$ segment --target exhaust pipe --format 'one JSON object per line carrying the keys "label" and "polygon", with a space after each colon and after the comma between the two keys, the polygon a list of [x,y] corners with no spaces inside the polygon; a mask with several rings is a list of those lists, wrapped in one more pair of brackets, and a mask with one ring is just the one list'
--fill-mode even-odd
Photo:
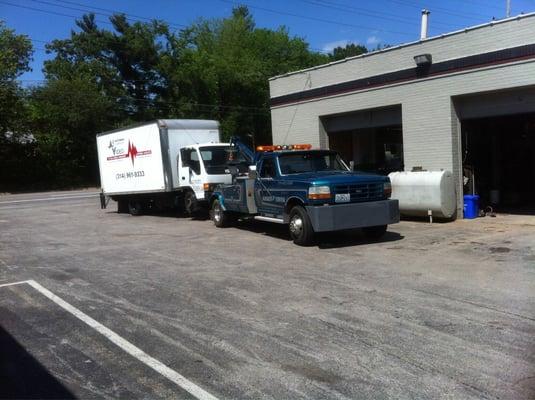
{"label": "exhaust pipe", "polygon": [[427,39],[428,33],[428,20],[430,12],[429,10],[425,9],[422,10],[421,23],[421,31],[420,40],[422,40]]}

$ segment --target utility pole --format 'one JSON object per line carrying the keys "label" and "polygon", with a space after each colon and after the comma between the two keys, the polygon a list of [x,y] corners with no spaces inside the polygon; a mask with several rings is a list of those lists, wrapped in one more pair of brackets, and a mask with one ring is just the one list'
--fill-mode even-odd
{"label": "utility pole", "polygon": [[509,18],[511,14],[511,0],[507,0],[506,3],[506,17]]}

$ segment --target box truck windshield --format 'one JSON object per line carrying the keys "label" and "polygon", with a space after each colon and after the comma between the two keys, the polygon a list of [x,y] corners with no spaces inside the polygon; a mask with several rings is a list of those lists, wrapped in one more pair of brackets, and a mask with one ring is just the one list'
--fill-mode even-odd
{"label": "box truck windshield", "polygon": [[226,163],[227,163],[230,147],[228,146],[205,146],[199,148],[202,160],[207,174],[211,175],[224,174],[227,167]]}

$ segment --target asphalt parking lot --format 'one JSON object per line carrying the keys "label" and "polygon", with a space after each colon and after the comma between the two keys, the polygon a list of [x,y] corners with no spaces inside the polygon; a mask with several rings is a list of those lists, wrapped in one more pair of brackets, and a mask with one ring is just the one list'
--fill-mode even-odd
{"label": "asphalt parking lot", "polygon": [[288,240],[284,227],[259,222],[226,229],[216,229],[209,220],[193,220],[166,215],[134,217],[116,213],[113,201],[108,210],[100,210],[98,197],[91,191],[0,195],[0,380],[0,397],[83,398],[144,398],[407,399],[535,399],[535,217],[508,216],[430,225],[421,221],[404,221],[392,227],[382,242],[368,243],[356,232],[322,236],[317,246],[302,249]]}

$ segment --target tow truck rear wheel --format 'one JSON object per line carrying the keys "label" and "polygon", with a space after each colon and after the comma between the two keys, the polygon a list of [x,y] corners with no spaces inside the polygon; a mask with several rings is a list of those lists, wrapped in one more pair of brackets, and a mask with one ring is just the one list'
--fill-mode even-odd
{"label": "tow truck rear wheel", "polygon": [[379,226],[375,226],[362,228],[365,237],[369,240],[377,240],[379,239],[386,233],[387,229],[387,225],[383,225]]}
{"label": "tow truck rear wheel", "polygon": [[295,244],[303,246],[307,246],[312,244],[314,239],[314,231],[309,217],[305,209],[301,206],[296,206],[291,209],[289,217],[289,227],[290,235],[292,239]]}
{"label": "tow truck rear wheel", "polygon": [[233,222],[233,218],[229,214],[229,213],[224,211],[219,200],[217,199],[212,202],[212,206],[210,212],[211,219],[213,220],[215,226],[220,228],[229,226]]}

